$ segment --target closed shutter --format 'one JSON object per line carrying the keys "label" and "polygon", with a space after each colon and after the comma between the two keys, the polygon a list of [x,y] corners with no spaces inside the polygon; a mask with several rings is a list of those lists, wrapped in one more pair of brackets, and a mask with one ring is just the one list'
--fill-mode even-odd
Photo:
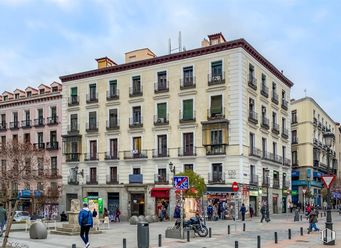
{"label": "closed shutter", "polygon": [[216,96],[212,96],[211,99],[211,114],[221,114],[222,112],[222,96],[220,95]]}
{"label": "closed shutter", "polygon": [[77,96],[78,92],[77,94],[77,87],[73,87],[72,89],[71,87],[71,96]]}
{"label": "closed shutter", "polygon": [[166,103],[160,103],[162,104],[158,104],[157,107],[157,114],[158,118],[166,118]]}
{"label": "closed shutter", "polygon": [[193,100],[191,99],[189,100],[184,100],[183,103],[183,119],[185,120],[189,120],[193,119]]}

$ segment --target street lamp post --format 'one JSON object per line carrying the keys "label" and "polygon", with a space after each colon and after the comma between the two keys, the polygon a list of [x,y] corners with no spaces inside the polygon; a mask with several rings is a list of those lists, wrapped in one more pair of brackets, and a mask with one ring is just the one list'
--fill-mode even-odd
{"label": "street lamp post", "polygon": [[[327,200],[327,216],[325,226],[328,229],[333,230],[333,226],[331,212],[331,198],[330,194],[331,194],[330,190],[330,186],[328,187]],[[335,136],[332,132],[328,132],[324,134],[324,136],[325,142],[328,148],[327,158],[328,172],[330,175],[331,173],[331,172],[329,164],[329,150],[331,147],[334,141]],[[323,243],[326,245],[335,245],[335,240],[332,241],[327,243]]]}
{"label": "street lamp post", "polygon": [[269,220],[269,210],[270,212],[269,207],[269,186],[270,182],[269,169],[267,168],[265,169],[266,175],[266,180],[267,196],[267,205],[266,203],[267,210],[266,215]]}

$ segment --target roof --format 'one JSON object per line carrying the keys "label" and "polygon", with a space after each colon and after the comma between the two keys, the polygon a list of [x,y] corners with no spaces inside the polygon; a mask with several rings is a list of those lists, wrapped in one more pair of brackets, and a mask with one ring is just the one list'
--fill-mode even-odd
{"label": "roof", "polygon": [[116,63],[108,57],[102,57],[100,58],[95,59],[97,62],[101,60],[107,60],[116,65],[118,64]]}
{"label": "roof", "polygon": [[24,90],[26,91],[30,89],[34,91],[39,91],[37,89],[30,86],[29,86]]}
{"label": "roof", "polygon": [[37,87],[39,88],[43,87],[47,88],[51,88],[51,87],[44,84],[41,84]]}
{"label": "roof", "polygon": [[70,81],[93,77],[123,71],[155,65],[188,58],[201,56],[204,55],[233,49],[242,48],[261,64],[277,77],[280,80],[284,83],[289,87],[293,87],[293,83],[282,73],[264,57],[245,40],[243,39],[239,39],[231,41],[209,46],[186,51],[162,56],[138,61],[123,64],[112,67],[108,67],[62,76],[59,77],[63,83]]}
{"label": "roof", "polygon": [[156,56],[154,52],[153,52],[148,48],[140,48],[142,49],[138,49],[127,52],[124,54],[129,54],[130,53],[139,51],[148,50],[152,55]]}
{"label": "roof", "polygon": [[219,33],[215,33],[215,34],[208,35],[208,37],[210,40],[216,38],[222,37],[225,42],[226,42],[226,40],[224,36],[220,31]]}
{"label": "roof", "polygon": [[6,91],[5,91],[1,94],[3,95],[7,94],[8,95],[13,95],[13,93]]}
{"label": "roof", "polygon": [[18,91],[22,93],[24,93],[26,92],[22,90],[17,88],[14,92],[18,92]]}

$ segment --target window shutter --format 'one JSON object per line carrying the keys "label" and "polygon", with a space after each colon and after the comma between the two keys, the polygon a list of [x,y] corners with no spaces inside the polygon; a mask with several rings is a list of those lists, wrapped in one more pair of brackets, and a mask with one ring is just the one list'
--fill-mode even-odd
{"label": "window shutter", "polygon": [[193,100],[191,99],[189,100],[184,100],[183,103],[183,119],[188,120],[193,119]]}
{"label": "window shutter", "polygon": [[158,104],[157,107],[157,114],[158,118],[166,118],[166,103],[160,103],[162,104]]}
{"label": "window shutter", "polygon": [[220,95],[218,96],[212,96],[211,99],[211,114],[221,114],[222,112],[222,96]]}

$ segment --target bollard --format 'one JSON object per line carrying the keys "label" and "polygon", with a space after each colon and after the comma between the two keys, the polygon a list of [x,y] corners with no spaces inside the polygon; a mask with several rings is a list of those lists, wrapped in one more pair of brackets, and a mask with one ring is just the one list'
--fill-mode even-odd
{"label": "bollard", "polygon": [[126,245],[126,239],[124,237],[123,242],[123,248],[124,248],[128,247]]}
{"label": "bollard", "polygon": [[228,225],[228,235],[230,235],[230,225]]}
{"label": "bollard", "polygon": [[321,211],[321,219],[323,217],[323,213]]}
{"label": "bollard", "polygon": [[257,236],[257,248],[261,248],[261,237],[259,236]]}
{"label": "bollard", "polygon": [[301,214],[300,217],[301,222],[303,218]]}
{"label": "bollard", "polygon": [[238,241],[235,241],[235,248],[236,248],[240,247],[238,245]]}
{"label": "bollard", "polygon": [[291,237],[291,229],[288,229],[288,238],[290,241]]}
{"label": "bollard", "polygon": [[300,235],[303,236],[303,227],[300,227]]}
{"label": "bollard", "polygon": [[213,237],[212,236],[212,231],[210,227],[208,231],[209,231],[209,238]]}
{"label": "bollard", "polygon": [[72,244],[72,248],[76,248],[76,244]]}
{"label": "bollard", "polygon": [[190,242],[190,232],[191,231],[187,230],[187,242]]}
{"label": "bollard", "polygon": [[274,232],[275,244],[279,243],[278,242],[278,237],[277,232]]}
{"label": "bollard", "polygon": [[245,232],[246,225],[247,224],[243,223],[243,231]]}
{"label": "bollard", "polygon": [[160,233],[158,236],[158,247],[162,247],[162,236]]}

